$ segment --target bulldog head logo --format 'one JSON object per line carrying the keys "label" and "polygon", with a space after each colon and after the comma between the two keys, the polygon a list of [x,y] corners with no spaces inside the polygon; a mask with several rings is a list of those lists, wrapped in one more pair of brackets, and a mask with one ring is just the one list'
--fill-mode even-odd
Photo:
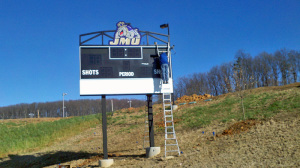
{"label": "bulldog head logo", "polygon": [[116,29],[114,40],[109,42],[110,45],[140,45],[140,41],[141,37],[139,32],[137,28],[132,28],[131,25],[124,23],[126,22],[121,21],[117,23],[117,31]]}

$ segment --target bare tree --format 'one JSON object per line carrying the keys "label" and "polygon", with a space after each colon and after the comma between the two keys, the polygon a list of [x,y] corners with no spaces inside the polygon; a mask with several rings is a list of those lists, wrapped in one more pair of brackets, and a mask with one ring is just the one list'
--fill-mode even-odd
{"label": "bare tree", "polygon": [[278,66],[280,70],[281,76],[282,85],[285,85],[289,83],[288,78],[288,73],[289,75],[288,69],[289,71],[288,58],[287,60],[288,56],[288,51],[286,49],[282,49],[280,50],[275,52],[275,58],[276,56]]}
{"label": "bare tree", "polygon": [[289,71],[289,76],[291,76],[293,82],[297,82],[298,67],[300,66],[299,63],[300,61],[296,59],[299,59],[299,53],[297,51],[293,50],[292,50],[288,53],[288,57]]}
{"label": "bare tree", "polygon": [[247,86],[247,81],[246,79],[247,73],[245,72],[247,69],[245,62],[247,55],[244,51],[240,50],[236,53],[235,59],[236,57],[236,59],[233,65],[233,76],[235,83],[235,90],[237,94],[241,101],[242,110],[243,114],[243,118],[245,121],[245,113],[244,102],[244,98],[243,89],[244,91],[246,84]]}
{"label": "bare tree", "polygon": [[221,76],[221,78],[225,91],[224,93],[232,92],[233,91],[232,86],[232,81],[233,83],[232,78],[232,64],[231,62],[229,63],[225,63],[220,66]]}
{"label": "bare tree", "polygon": [[272,74],[271,65],[272,55],[269,54],[265,52],[263,52],[258,55],[258,56],[260,59],[259,67],[260,66],[261,66],[260,71],[261,69],[261,78],[262,86],[270,86],[271,84],[271,80]]}
{"label": "bare tree", "polygon": [[207,75],[208,75],[208,82],[211,93],[211,94],[216,96],[220,94],[221,90],[220,92],[220,84],[218,80],[218,70],[219,72],[218,68],[219,70],[218,66],[213,66],[215,67],[212,67],[210,71],[209,71]]}

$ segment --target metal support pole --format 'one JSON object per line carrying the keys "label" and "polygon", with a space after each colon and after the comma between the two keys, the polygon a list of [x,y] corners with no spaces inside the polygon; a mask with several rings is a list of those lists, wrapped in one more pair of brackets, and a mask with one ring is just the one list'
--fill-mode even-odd
{"label": "metal support pole", "polygon": [[103,149],[104,159],[108,159],[107,141],[107,125],[106,110],[106,96],[104,95],[102,95],[101,104],[102,102],[102,123],[103,139]]}
{"label": "metal support pole", "polygon": [[63,95],[63,119],[64,117],[64,107],[65,109],[64,104],[64,92]]}
{"label": "metal support pole", "polygon": [[63,119],[65,117],[64,114],[64,108],[65,110],[64,101],[64,96],[68,94],[67,93],[63,93]]}
{"label": "metal support pole", "polygon": [[127,102],[130,104],[130,109],[131,107],[131,103],[132,101],[131,100]]}
{"label": "metal support pole", "polygon": [[168,41],[170,45],[170,37],[169,24],[168,25]]}
{"label": "metal support pole", "polygon": [[147,95],[148,111],[148,115],[149,131],[149,135],[150,147],[154,147],[155,146],[154,143],[155,145],[154,140],[154,127],[153,116],[152,101],[152,95],[150,94]]}
{"label": "metal support pole", "polygon": [[[168,26],[168,50],[170,45],[171,45],[170,42],[170,36],[169,23]],[[174,90],[172,94],[173,101],[173,105],[175,105]],[[173,87],[174,85],[174,79],[173,70],[172,72],[172,76],[173,82],[172,80],[173,83]],[[170,51],[169,50],[169,52],[170,52]]]}

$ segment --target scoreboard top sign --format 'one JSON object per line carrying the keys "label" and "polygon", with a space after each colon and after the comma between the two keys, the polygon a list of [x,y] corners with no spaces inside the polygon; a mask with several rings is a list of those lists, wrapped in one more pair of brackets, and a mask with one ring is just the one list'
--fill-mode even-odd
{"label": "scoreboard top sign", "polygon": [[[141,31],[137,28],[133,28],[130,24],[121,21],[116,24],[116,30],[104,31],[89,33],[80,35],[79,57],[80,61],[80,96],[103,95],[123,95],[150,94],[173,93],[173,87],[171,56],[169,41],[169,35],[145,31]],[[159,59],[160,52],[167,52],[169,60],[169,84],[162,85],[161,76],[161,67]],[[157,42],[153,45],[149,45],[149,37],[151,37],[166,44],[167,45],[157,45]],[[102,44],[86,44],[99,36],[102,36]],[[108,37],[109,39],[107,45],[104,45],[104,41],[103,39]],[[143,43],[147,40],[147,45],[141,45],[142,39],[145,36]],[[85,40],[81,40],[87,36],[93,36]],[[168,42],[162,39],[166,37],[168,38]],[[113,36],[108,33],[114,33]]]}
{"label": "scoreboard top sign", "polygon": [[124,23],[126,22],[121,21],[117,23],[117,29],[115,33],[114,40],[109,42],[109,44],[113,46],[118,45],[124,46],[123,45],[129,46],[127,45],[134,45],[132,46],[140,45],[141,37],[141,36],[138,29],[136,28],[132,28],[131,25]]}

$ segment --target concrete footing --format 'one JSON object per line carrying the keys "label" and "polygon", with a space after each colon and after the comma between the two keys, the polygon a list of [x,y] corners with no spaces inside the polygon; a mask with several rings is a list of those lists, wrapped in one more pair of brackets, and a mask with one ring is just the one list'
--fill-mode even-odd
{"label": "concrete footing", "polygon": [[109,167],[114,163],[113,159],[102,159],[104,160],[99,160],[99,166],[102,167]]}
{"label": "concrete footing", "polygon": [[146,158],[150,158],[155,156],[159,154],[160,152],[160,147],[150,147],[146,148]]}
{"label": "concrete footing", "polygon": [[173,106],[173,110],[177,110],[178,109],[178,105],[173,105],[172,108]]}

